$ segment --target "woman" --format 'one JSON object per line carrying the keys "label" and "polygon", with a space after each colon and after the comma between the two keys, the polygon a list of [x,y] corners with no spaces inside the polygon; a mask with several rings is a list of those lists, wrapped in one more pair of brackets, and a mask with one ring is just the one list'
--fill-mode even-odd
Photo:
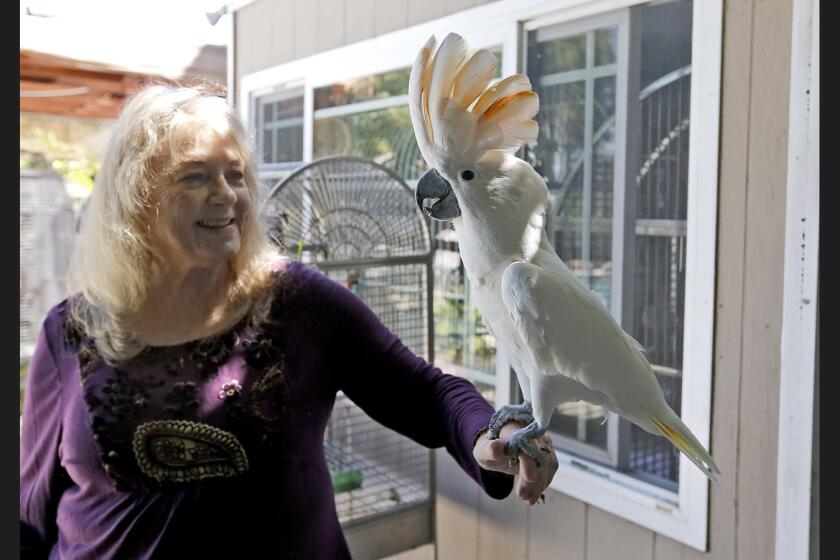
{"label": "woman", "polygon": [[331,482],[322,447],[325,427],[339,389],[376,420],[428,447],[446,447],[459,464],[491,497],[508,496],[516,480],[516,495],[533,505],[557,469],[556,460],[541,471],[524,454],[518,465],[509,466],[503,452],[504,441],[518,426],[506,425],[499,440],[490,441],[482,434],[494,410],[467,381],[441,372],[407,349],[354,294],[315,270],[277,256],[258,217],[260,195],[243,126],[225,100],[198,89],[151,86],[137,94],[120,114],[87,210],[71,271],[72,297],[53,308],[44,323],[27,380],[21,440],[21,543],[31,557],[92,558],[171,558],[177,553],[244,558],[345,558],[349,555],[335,511]]}

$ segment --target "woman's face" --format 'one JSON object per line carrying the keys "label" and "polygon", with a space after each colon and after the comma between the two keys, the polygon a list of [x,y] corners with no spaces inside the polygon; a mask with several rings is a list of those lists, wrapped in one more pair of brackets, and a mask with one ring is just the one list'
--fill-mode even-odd
{"label": "woman's face", "polygon": [[244,176],[244,163],[232,139],[212,131],[198,134],[184,145],[174,163],[174,171],[164,177],[152,195],[153,208],[151,229],[152,241],[158,255],[168,262],[180,265],[212,265],[229,260],[237,254],[240,248],[242,227],[250,209],[250,199]]}

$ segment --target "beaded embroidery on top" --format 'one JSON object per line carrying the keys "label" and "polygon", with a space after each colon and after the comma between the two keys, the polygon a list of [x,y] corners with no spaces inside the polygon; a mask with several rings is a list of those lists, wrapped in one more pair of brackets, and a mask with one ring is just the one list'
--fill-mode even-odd
{"label": "beaded embroidery on top", "polygon": [[[242,442],[253,441],[270,449],[280,428],[286,395],[281,344],[281,322],[278,318],[285,289],[278,274],[270,291],[271,297],[255,305],[254,312],[227,332],[172,348],[147,348],[135,359],[160,371],[162,375],[133,375],[118,367],[114,367],[98,392],[86,384],[90,374],[105,363],[96,351],[95,344],[65,310],[63,323],[66,343],[77,352],[80,364],[80,377],[93,430],[104,468],[118,489],[149,489],[163,483],[181,483],[212,477],[238,476],[248,469],[248,457]],[[200,379],[210,383],[229,359],[235,346],[240,342],[236,331],[248,325],[253,336],[243,342],[245,361],[256,377],[249,390],[230,383],[223,402],[225,417],[233,433],[194,419],[200,408],[199,386],[196,382],[179,379],[182,373],[194,367]],[[131,428],[130,424],[137,421],[148,402],[149,391],[175,381],[163,397],[163,411],[171,416],[169,420],[152,420]]]}

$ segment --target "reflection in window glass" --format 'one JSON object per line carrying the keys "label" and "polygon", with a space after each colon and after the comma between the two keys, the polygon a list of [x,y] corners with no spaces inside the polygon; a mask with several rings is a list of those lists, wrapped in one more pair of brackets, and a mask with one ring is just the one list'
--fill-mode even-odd
{"label": "reflection in window glass", "polygon": [[407,67],[375,75],[367,76],[314,89],[314,106],[315,110],[392,97],[403,95],[407,95],[411,67]]}
{"label": "reflection in window glass", "polygon": [[539,61],[540,71],[543,75],[547,75],[586,68],[587,44],[587,33],[559,39],[552,38],[553,34],[547,34],[542,30],[537,30],[529,33],[529,43],[528,50],[529,62],[528,66],[530,75],[533,62]]}
{"label": "reflection in window glass", "polygon": [[404,179],[417,179],[426,168],[415,139],[407,105],[401,105],[382,109],[331,117],[316,119],[314,123],[313,140],[313,156],[317,158],[329,155],[351,155],[373,160],[392,169]]}
{"label": "reflection in window glass", "polygon": [[[623,278],[622,326],[644,346],[669,405],[680,413],[686,242],[686,210],[690,82],[691,0],[676,1],[630,8],[629,21],[639,29],[638,57],[630,57],[629,75],[638,76],[639,88],[624,99],[617,98],[618,25],[602,25],[572,36],[564,34],[562,25],[528,32],[527,72],[540,98],[540,132],[536,145],[527,149],[525,156],[547,181],[551,198],[551,214],[546,226],[556,251],[581,281],[612,305],[615,276],[623,271],[613,269],[613,240],[618,236],[631,278]],[[606,450],[619,469],[667,488],[676,489],[678,478],[678,452],[666,439],[649,434],[633,425],[617,432],[630,441],[610,443],[602,410],[584,403],[567,403],[557,408],[550,427],[553,432],[597,450]],[[625,216],[627,231],[613,231],[616,211],[625,212],[627,201],[614,199],[616,181],[624,181],[625,196],[634,197],[635,216]],[[633,117],[625,138],[616,138],[615,113],[621,103]],[[639,147],[627,169],[615,169],[617,150],[629,145]],[[584,453],[589,459],[606,461],[602,455]]]}
{"label": "reflection in window glass", "polygon": [[599,29],[595,31],[595,44],[594,53],[595,65],[598,66],[616,62],[617,46],[617,35],[613,30],[607,29]]}

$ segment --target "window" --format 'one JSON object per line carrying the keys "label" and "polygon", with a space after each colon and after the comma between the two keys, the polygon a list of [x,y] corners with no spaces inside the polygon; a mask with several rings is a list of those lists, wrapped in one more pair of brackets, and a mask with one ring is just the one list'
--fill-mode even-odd
{"label": "window", "polygon": [[266,164],[292,162],[299,162],[303,160],[303,92],[293,90],[261,96],[256,99],[256,116],[257,147],[261,158],[261,163]]}

